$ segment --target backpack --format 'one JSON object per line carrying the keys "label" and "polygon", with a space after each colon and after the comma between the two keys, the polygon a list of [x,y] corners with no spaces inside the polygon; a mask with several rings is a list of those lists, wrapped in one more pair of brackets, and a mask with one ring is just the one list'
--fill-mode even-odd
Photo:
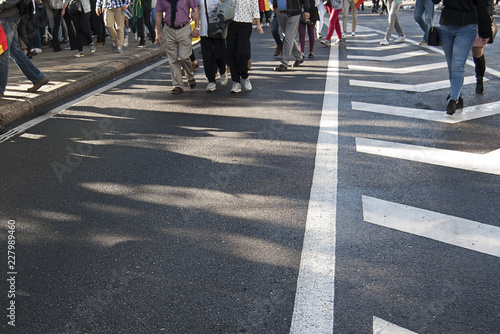
{"label": "backpack", "polygon": [[343,0],[330,0],[332,8],[338,10],[338,9],[342,9],[343,7]]}

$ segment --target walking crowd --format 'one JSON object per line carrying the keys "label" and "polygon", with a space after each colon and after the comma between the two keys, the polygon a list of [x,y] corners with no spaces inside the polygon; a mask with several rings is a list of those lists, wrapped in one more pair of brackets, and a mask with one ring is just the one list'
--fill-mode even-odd
{"label": "walking crowd", "polygon": [[[145,27],[152,43],[161,45],[169,60],[172,83],[171,94],[178,94],[184,91],[183,75],[191,89],[197,87],[193,71],[198,65],[192,47],[192,40],[200,37],[200,43],[205,75],[208,81],[206,92],[216,91],[216,77],[222,87],[228,83],[229,75],[233,83],[231,93],[253,90],[248,74],[251,64],[251,34],[255,30],[262,35],[264,26],[270,26],[276,45],[274,56],[280,58],[280,63],[274,70],[280,72],[287,71],[292,60],[292,67],[299,67],[305,60],[305,41],[308,37],[308,58],[314,58],[315,39],[321,37],[325,11],[329,12],[329,22],[326,37],[319,42],[327,47],[340,44],[347,38],[348,19],[351,14],[351,37],[356,36],[357,17],[360,6],[364,6],[363,0],[85,0],[48,0],[42,4],[40,0],[0,0],[0,25],[7,42],[6,48],[0,48],[0,96],[4,95],[7,83],[10,57],[34,85],[27,91],[35,92],[50,80],[29,60],[41,50],[41,37],[52,36],[51,46],[54,52],[62,51],[62,45],[68,44],[67,48],[76,51],[75,57],[84,57],[84,46],[88,46],[91,53],[96,52],[96,46],[104,45],[108,34],[112,44],[112,50],[121,53],[128,44],[128,33],[135,32],[141,49],[146,44]],[[414,20],[422,30],[423,36],[420,45],[428,45],[430,28],[435,25],[435,5],[442,3],[439,34],[448,66],[450,90],[446,112],[450,115],[463,106],[462,90],[465,63],[471,50],[476,67],[476,94],[482,94],[484,90],[483,80],[486,64],[483,49],[489,43],[493,42],[495,28],[492,24],[494,0],[415,0]],[[398,36],[393,43],[403,43],[405,39],[404,31],[398,20],[398,13],[403,0],[382,0],[381,14],[387,11],[388,21],[386,33],[380,44],[389,46],[394,29]],[[373,0],[372,12],[377,13],[380,6],[380,0]],[[343,30],[340,25],[340,14],[343,14]],[[335,33],[336,42],[330,42]]]}

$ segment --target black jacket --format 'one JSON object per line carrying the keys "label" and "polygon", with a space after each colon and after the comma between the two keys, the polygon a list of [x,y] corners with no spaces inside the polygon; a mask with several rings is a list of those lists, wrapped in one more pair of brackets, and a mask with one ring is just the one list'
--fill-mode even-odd
{"label": "black jacket", "polygon": [[[443,7],[439,24],[443,25],[462,26],[472,24],[478,24],[478,33],[481,38],[491,38],[491,21],[486,2],[489,0],[443,0]],[[433,0],[433,4],[438,4],[442,0]]]}
{"label": "black jacket", "polygon": [[[292,16],[299,15],[302,13],[302,9],[304,9],[304,12],[310,12],[310,9],[308,1],[300,0],[286,0],[287,5],[286,12],[287,16]],[[277,0],[273,0],[273,5],[274,9],[278,8],[280,11],[285,9],[283,9],[279,8]]]}

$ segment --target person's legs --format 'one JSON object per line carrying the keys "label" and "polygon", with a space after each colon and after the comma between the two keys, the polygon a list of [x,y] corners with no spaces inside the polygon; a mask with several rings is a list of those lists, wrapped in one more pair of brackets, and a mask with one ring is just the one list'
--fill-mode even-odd
{"label": "person's legs", "polygon": [[140,42],[139,46],[140,45],[145,45],[144,32],[144,17],[140,17],[142,18],[137,18],[137,31]]}
{"label": "person's legs", "polygon": [[357,23],[357,14],[358,14],[354,0],[349,0],[350,4],[351,2],[352,22],[351,24],[352,28],[352,32],[354,32],[356,31]]}
{"label": "person's legs", "polygon": [[217,69],[216,66],[214,52],[214,44],[212,38],[202,36],[200,41],[202,53],[203,65],[205,75],[208,81],[215,83],[215,78]]}
{"label": "person's legs", "polygon": [[229,66],[231,70],[230,72],[232,81],[238,83],[240,82],[240,77],[239,72],[237,67],[237,63],[236,58],[237,50],[238,28],[239,30],[238,22],[233,22],[229,23],[228,30],[228,34],[226,39],[227,55],[227,61]]}
{"label": "person's legs", "polygon": [[333,21],[334,29],[336,33],[338,40],[341,40],[342,38],[342,33],[339,18],[340,14],[342,11],[342,9],[336,9],[338,10],[334,10],[333,17]]}
{"label": "person's legs", "polygon": [[309,53],[312,54],[314,50],[315,38],[315,32],[314,34],[315,28],[315,21],[312,25],[308,25],[307,27],[309,46]]}
{"label": "person's legs", "polygon": [[117,47],[118,45],[118,39],[117,32],[115,28],[115,12],[111,9],[106,9],[104,12],[104,19],[105,25],[107,29],[111,40],[116,43]]}
{"label": "person's legs", "polygon": [[182,28],[177,30],[177,36],[178,54],[179,60],[181,65],[185,71],[186,77],[189,81],[194,81],[194,76],[192,62],[190,58],[193,53],[192,44],[192,33],[191,28],[189,24],[188,24]]}
{"label": "person's legs", "polygon": [[116,27],[117,41],[118,47],[123,47],[124,39],[124,31],[125,19],[125,15],[122,9],[120,8],[115,8],[114,10],[113,8],[114,14],[114,19],[116,23],[117,29]]}
{"label": "person's legs", "polygon": [[214,58],[219,71],[220,75],[222,75],[226,73],[226,41],[223,39],[214,39],[212,42],[214,46]]}
{"label": "person's legs", "polygon": [[[385,38],[388,42],[390,40],[392,33],[397,21],[397,15],[400,5],[394,0],[388,0],[387,2],[388,16],[388,26],[386,32]],[[402,31],[401,27],[398,21],[397,25],[396,30]]]}
{"label": "person's legs", "polygon": [[80,23],[80,14],[76,14],[78,15],[72,15],[70,16],[74,27],[75,29],[75,40],[77,48],[77,49],[79,52],[83,52],[82,36],[82,32],[81,30],[82,26]]}
{"label": "person's legs", "polygon": [[61,14],[62,10],[60,9],[53,9],[52,11],[54,19],[54,26],[52,32],[53,37],[52,42],[52,44],[54,52],[62,51],[61,50],[59,39],[59,34],[61,23]]}
{"label": "person's legs", "polygon": [[90,12],[88,13],[83,13],[83,12],[79,14],[80,18],[79,17],[80,24],[80,28],[81,36],[85,38],[89,43],[89,45],[93,46],[93,41],[92,36],[90,30]]}
{"label": "person's legs", "polygon": [[428,40],[428,36],[429,30],[433,23],[434,15],[434,3],[430,0],[424,0],[425,19],[426,25],[427,23],[427,28],[424,34],[424,40],[426,41]]}
{"label": "person's legs", "polygon": [[[237,70],[241,79],[247,79],[249,75],[248,72],[248,61],[250,58],[250,39],[252,31],[252,23],[237,23],[240,25],[238,37],[237,42],[237,49],[235,58]],[[231,67],[231,75],[233,72],[233,67]]]}
{"label": "person's legs", "polygon": [[420,28],[424,33],[423,41],[428,41],[425,37],[429,28],[426,22],[423,18],[424,12],[425,12],[424,1],[426,0],[416,0],[415,4],[414,17],[415,22],[419,25]]}
{"label": "person's legs", "polygon": [[[343,14],[343,28],[344,34],[347,30],[348,20],[348,16],[351,5],[351,1],[347,0],[344,1]],[[356,8],[354,6],[353,8],[353,13]]]}
{"label": "person's legs", "polygon": [[442,42],[442,46],[448,66],[450,83],[450,100],[458,101],[458,99],[461,95],[464,78],[464,66],[475,39],[476,33],[476,25],[456,26],[452,26],[440,25],[440,37]]}
{"label": "person's legs", "polygon": [[475,64],[476,84],[476,91],[475,89],[476,94],[483,94],[484,90],[483,80],[486,68],[486,64],[485,60],[484,53],[483,54],[484,47],[479,47],[473,46],[472,50],[473,58]]}
{"label": "person's legs", "polygon": [[149,8],[145,8],[143,9],[144,17],[144,23],[146,27],[147,27],[152,41],[154,42],[156,38],[155,36],[156,36],[154,27],[152,25],[150,17],[151,17],[151,11]]}
{"label": "person's legs", "polygon": [[[175,87],[184,88],[184,86],[181,71],[181,64],[179,60],[178,44],[177,39],[177,33],[179,30],[172,29],[165,25],[162,30],[162,35],[165,45],[165,49],[169,62],[172,81],[172,86]],[[189,53],[186,57],[189,58]],[[191,63],[189,60],[189,64]]]}
{"label": "person's legs", "polygon": [[298,29],[299,37],[299,48],[302,53],[304,53],[305,45],[305,36],[306,28],[307,24],[300,21]]}
{"label": "person's legs", "polygon": [[17,26],[19,19],[19,15],[8,18],[4,18],[0,20],[0,23],[7,37],[8,48],[0,57],[0,92],[5,92],[8,79],[9,65],[9,57],[14,61],[26,77],[34,84],[39,82],[46,77],[30,60],[23,51],[20,46],[18,37]]}
{"label": "person's legs", "polygon": [[[329,23],[326,39],[329,43],[333,35],[335,27],[335,20],[334,14],[335,12],[331,6],[326,6],[326,8],[329,14]],[[338,20],[338,15],[337,18]]]}

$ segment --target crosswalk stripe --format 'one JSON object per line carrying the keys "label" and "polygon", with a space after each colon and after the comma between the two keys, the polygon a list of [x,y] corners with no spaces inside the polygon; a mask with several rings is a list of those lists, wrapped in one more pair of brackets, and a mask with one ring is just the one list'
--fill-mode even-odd
{"label": "crosswalk stripe", "polygon": [[359,110],[377,113],[425,120],[453,124],[500,114],[500,101],[483,104],[474,106],[466,107],[462,109],[458,109],[456,113],[452,116],[448,116],[444,111],[425,109],[403,107],[352,101],[351,104],[353,110]]}
{"label": "crosswalk stripe", "polygon": [[434,63],[412,66],[399,68],[381,67],[368,66],[356,65],[348,65],[348,70],[358,71],[373,72],[393,74],[409,74],[418,72],[434,70],[442,68],[446,68],[447,66],[446,62],[441,62],[439,63]]}
{"label": "crosswalk stripe", "polygon": [[417,334],[417,333],[396,325],[380,318],[373,316],[373,334]]}
{"label": "crosswalk stripe", "polygon": [[347,58],[349,59],[364,60],[368,60],[383,61],[387,62],[405,59],[414,57],[418,56],[427,55],[428,53],[424,51],[412,51],[408,52],[400,53],[384,56],[378,56],[356,55],[348,55]]}
{"label": "crosswalk stripe", "polygon": [[400,231],[423,237],[467,249],[497,257],[500,257],[500,228],[498,227],[444,214],[409,206],[387,201],[367,196],[362,196],[363,215],[366,222]]}
{"label": "crosswalk stripe", "polygon": [[406,44],[395,44],[393,45],[384,46],[372,47],[369,46],[365,47],[361,47],[347,46],[346,48],[347,50],[362,51],[381,51],[392,50],[407,47],[410,45]]}
{"label": "crosswalk stripe", "polygon": [[[450,85],[449,80],[445,80],[414,85],[410,84],[401,84],[382,82],[376,81],[354,80],[349,80],[349,84],[352,86],[366,87],[390,90],[401,90],[411,92],[427,92],[436,90],[449,88]],[[464,77],[464,85],[469,84],[475,84],[476,80],[474,76]]]}
{"label": "crosswalk stripe", "polygon": [[358,152],[388,157],[405,160],[424,163],[446,167],[491,174],[500,175],[500,149],[495,150],[488,153],[482,154],[465,152],[406,144],[356,137],[356,149]]}

